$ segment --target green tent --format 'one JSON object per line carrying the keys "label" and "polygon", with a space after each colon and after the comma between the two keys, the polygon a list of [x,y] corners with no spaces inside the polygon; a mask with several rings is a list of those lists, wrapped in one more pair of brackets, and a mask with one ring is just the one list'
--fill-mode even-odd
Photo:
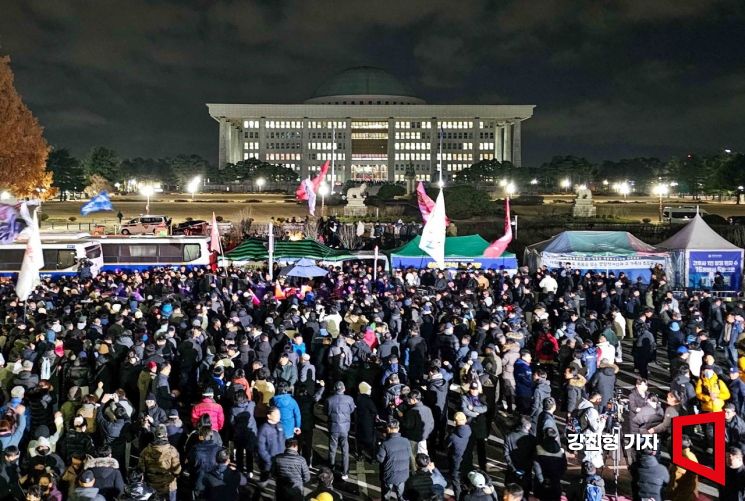
{"label": "green tent", "polygon": [[[517,270],[517,262],[515,254],[506,251],[498,258],[485,257],[483,254],[489,243],[479,235],[467,235],[469,236],[447,237],[445,245],[445,260],[448,268],[464,268],[469,267],[487,269],[498,269]],[[410,267],[423,268],[432,267],[434,263],[429,255],[418,247],[421,237],[417,236],[405,245],[389,252],[393,269]]]}
{"label": "green tent", "polygon": [[[274,255],[274,260],[292,260],[302,258],[307,258],[319,261],[339,261],[354,258],[348,251],[333,249],[310,239],[296,241],[282,240],[275,240]],[[267,242],[253,238],[245,240],[238,246],[226,254],[226,258],[235,261],[262,261],[268,259]]]}
{"label": "green tent", "polygon": [[225,254],[227,258],[234,261],[262,261],[268,259],[268,253],[264,242],[256,239],[247,239],[237,246],[237,247]]}

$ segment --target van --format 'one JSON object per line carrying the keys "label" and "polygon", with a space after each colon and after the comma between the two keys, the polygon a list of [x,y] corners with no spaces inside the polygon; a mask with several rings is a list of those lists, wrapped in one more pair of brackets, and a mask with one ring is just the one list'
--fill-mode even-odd
{"label": "van", "polygon": [[681,206],[677,207],[665,207],[663,211],[663,218],[666,222],[675,224],[686,223],[693,219],[698,214],[702,216],[702,217],[708,214],[706,211],[695,206]]}
{"label": "van", "polygon": [[131,219],[127,222],[122,224],[120,232],[123,235],[134,235],[155,234],[160,231],[167,231],[170,224],[170,220],[164,216],[156,215],[147,215]]}

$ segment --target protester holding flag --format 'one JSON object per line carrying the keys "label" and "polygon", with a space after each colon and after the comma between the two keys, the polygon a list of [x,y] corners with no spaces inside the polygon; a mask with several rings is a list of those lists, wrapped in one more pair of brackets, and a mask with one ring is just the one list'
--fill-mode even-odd
{"label": "protester holding flag", "polygon": [[315,213],[316,197],[321,184],[329,169],[330,161],[326,161],[322,166],[319,172],[319,174],[312,179],[309,177],[303,180],[296,191],[296,199],[299,201],[308,201],[309,214],[314,217]]}
{"label": "protester holding flag", "polygon": [[445,269],[445,263],[444,259],[445,251],[446,232],[447,226],[444,197],[442,188],[438,195],[437,200],[428,220],[423,229],[419,247],[421,249],[430,255],[440,269]]}
{"label": "protester holding flag", "polygon": [[104,211],[112,211],[113,207],[108,194],[106,191],[103,191],[93,197],[92,197],[90,201],[82,206],[80,211],[81,215],[87,216],[91,213],[95,212]]}
{"label": "protester holding flag", "polygon": [[25,203],[21,205],[20,212],[21,217],[27,222],[26,232],[28,239],[22,263],[15,290],[19,300],[26,301],[29,296],[36,286],[41,282],[39,272],[44,266],[44,260],[37,217],[35,208],[33,215],[29,214],[28,206]]}

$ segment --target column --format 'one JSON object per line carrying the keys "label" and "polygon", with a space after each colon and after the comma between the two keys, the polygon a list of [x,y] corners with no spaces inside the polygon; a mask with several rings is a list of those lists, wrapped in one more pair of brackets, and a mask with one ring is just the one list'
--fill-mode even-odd
{"label": "column", "polygon": [[229,127],[229,125],[223,117],[219,121],[219,133],[218,156],[218,168],[223,169],[226,165],[228,163],[227,154]]}
{"label": "column", "polygon": [[512,141],[513,159],[513,164],[517,167],[521,167],[521,121],[516,121],[513,127],[513,137]]}
{"label": "column", "polygon": [[436,118],[431,119],[431,128],[427,131],[430,135],[430,142],[431,146],[430,153],[430,182],[435,183],[439,180],[438,161],[437,157],[439,150],[439,132],[438,122]]}
{"label": "column", "polygon": [[471,130],[471,143],[472,147],[470,151],[472,158],[470,162],[470,165],[480,161],[480,154],[481,152],[479,143],[480,143],[479,133],[484,130],[479,127],[482,122],[481,118],[474,118],[473,122],[473,126]]}
{"label": "column", "polygon": [[344,135],[344,141],[343,139],[345,159],[343,163],[344,169],[341,179],[338,178],[339,174],[337,172],[337,182],[344,183],[352,177],[352,141],[351,137],[352,131],[351,124],[352,126],[352,121],[350,117],[345,118],[346,127],[343,131]]}
{"label": "column", "polygon": [[242,149],[241,135],[241,127],[231,122],[230,126],[232,131],[231,144],[231,151],[232,163],[236,163],[244,159],[241,153]]}
{"label": "column", "polygon": [[310,138],[310,132],[309,125],[310,121],[307,117],[302,120],[303,126],[301,135],[302,147],[299,175],[301,179],[305,179],[308,175],[309,171],[309,165],[311,165],[309,144]]}
{"label": "column", "polygon": [[501,162],[504,160],[503,139],[503,128],[499,124],[495,124],[494,131],[495,153],[495,157],[497,161]]}
{"label": "column", "polygon": [[259,117],[258,141],[259,145],[258,156],[258,160],[266,161],[267,150],[266,147],[267,142],[266,135],[266,117]]}
{"label": "column", "polygon": [[394,145],[395,141],[395,119],[389,116],[388,123],[387,157],[387,180],[392,183],[395,179],[395,149]]}
{"label": "column", "polygon": [[503,153],[504,161],[512,162],[512,125],[508,122],[504,127]]}

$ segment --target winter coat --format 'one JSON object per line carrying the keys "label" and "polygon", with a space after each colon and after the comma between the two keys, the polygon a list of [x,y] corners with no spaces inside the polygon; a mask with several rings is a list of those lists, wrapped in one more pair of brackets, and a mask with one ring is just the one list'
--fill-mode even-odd
{"label": "winter coat", "polygon": [[727,467],[725,470],[725,480],[724,485],[719,487],[719,501],[741,501],[745,500],[745,466],[741,466],[740,468],[734,469]]}
{"label": "winter coat", "polygon": [[447,404],[447,400],[449,387],[448,383],[441,377],[437,377],[428,380],[424,396],[424,403],[433,410],[438,409],[440,413],[444,411]]}
{"label": "winter coat", "polygon": [[77,487],[74,491],[72,496],[70,497],[70,501],[106,501],[106,498],[99,493],[99,488],[95,487]]}
{"label": "winter coat", "polygon": [[356,408],[353,398],[351,396],[342,394],[336,394],[328,398],[326,404],[327,413],[329,420],[329,433],[349,434],[351,423],[351,417]]}
{"label": "winter coat", "polygon": [[576,409],[580,402],[585,396],[586,392],[585,388],[587,380],[579,374],[568,381],[566,391],[567,395],[566,404],[566,411],[570,414]]}
{"label": "winter coat", "polygon": [[737,414],[729,421],[725,421],[725,438],[727,446],[732,446],[741,448],[745,443],[745,420]]}
{"label": "winter coat", "polygon": [[520,358],[519,353],[519,346],[515,343],[509,343],[504,346],[506,351],[502,356],[502,366],[503,370],[502,377],[504,382],[512,387],[516,385],[514,374],[514,368],[516,361]]}
{"label": "winter coat", "polygon": [[401,424],[402,434],[408,439],[417,442],[427,440],[434,428],[434,421],[431,409],[421,402],[417,402],[405,411]]}
{"label": "winter coat", "polygon": [[78,454],[89,455],[94,449],[94,445],[90,434],[86,432],[78,432],[73,429],[69,429],[64,435],[60,443],[61,454],[66,463],[69,463],[73,454]]}
{"label": "winter coat", "polygon": [[459,470],[461,464],[464,458],[471,436],[471,430],[468,424],[454,427],[448,438],[447,450],[449,459],[450,459],[451,472]]}
{"label": "winter coat", "polygon": [[368,443],[374,443],[375,425],[375,420],[378,415],[378,410],[372,398],[368,395],[364,394],[360,394],[357,399],[355,412],[356,430],[356,435],[358,439],[367,440]]}
{"label": "winter coat", "polygon": [[290,394],[283,394],[279,395],[275,395],[272,400],[273,404],[280,412],[280,420],[285,434],[285,438],[288,439],[293,437],[295,428],[300,428],[302,423],[300,410],[298,404]]}
{"label": "winter coat", "polygon": [[191,415],[192,425],[196,426],[200,418],[204,413],[209,415],[213,431],[220,431],[224,425],[224,412],[222,406],[218,404],[212,399],[206,396],[201,402],[193,407]]}
{"label": "winter coat", "polygon": [[538,498],[542,500],[559,500],[561,497],[561,478],[567,470],[567,463],[566,456],[562,448],[557,452],[548,452],[540,444],[536,448],[536,453],[533,465],[533,470],[535,485],[535,493]]}
{"label": "winter coat", "polygon": [[273,458],[273,462],[272,471],[277,487],[275,498],[281,500],[302,499],[303,487],[305,483],[310,481],[310,472],[306,460],[299,454],[297,450],[288,449]]}
{"label": "winter coat", "polygon": [[634,494],[634,499],[653,499],[657,501],[662,501],[663,497],[662,494],[664,486],[668,483],[670,478],[668,470],[658,462],[655,456],[651,456],[643,453],[638,459],[638,461],[632,464],[630,468],[632,477],[632,490]]}
{"label": "winter coat", "polygon": [[112,500],[118,498],[122,493],[124,489],[124,482],[119,468],[119,464],[117,460],[110,457],[104,458],[91,458],[85,462],[85,469],[90,469],[93,473],[96,479],[95,486],[99,489],[99,493],[108,500]]}
{"label": "winter coat", "polygon": [[545,379],[539,379],[532,393],[533,398],[532,402],[533,402],[531,415],[534,423],[535,424],[539,414],[543,409],[543,401],[551,395],[551,389],[550,382]]}
{"label": "winter coat", "polygon": [[272,458],[285,450],[285,433],[281,423],[271,424],[267,422],[262,425],[259,429],[257,440],[257,451],[260,459],[262,471],[269,471],[272,464]]}
{"label": "winter coat", "polygon": [[482,440],[488,438],[489,428],[486,418],[486,414],[488,409],[486,404],[484,404],[478,396],[474,397],[469,394],[461,397],[461,411],[467,416],[472,433],[474,439]]}
{"label": "winter coat", "polygon": [[533,394],[532,367],[526,361],[520,358],[515,362],[514,367],[515,393],[518,397],[531,397]]}
{"label": "winter coat", "polygon": [[289,362],[285,365],[277,364],[273,372],[273,376],[275,381],[275,385],[281,382],[287,383],[290,387],[294,387],[298,380],[298,375],[296,366]]}
{"label": "winter coat", "polygon": [[203,476],[202,483],[205,498],[209,501],[226,501],[229,499],[238,499],[238,491],[239,487],[246,484],[247,480],[244,474],[225,464],[221,465],[217,465]]}
{"label": "winter coat", "polygon": [[696,385],[696,395],[700,402],[701,411],[708,412],[717,412],[722,410],[725,402],[730,398],[730,394],[729,389],[725,383],[719,379],[715,372],[710,378],[706,378],[702,370],[701,376]]}
{"label": "winter coat", "polygon": [[254,413],[256,404],[252,401],[247,401],[242,403],[234,405],[230,410],[230,423],[233,437],[237,439],[246,439],[255,438],[258,431]]}
{"label": "winter coat", "polygon": [[510,470],[515,471],[521,471],[527,474],[531,472],[536,448],[536,440],[534,436],[521,430],[510,433],[505,440],[505,462]]}
{"label": "winter coat", "polygon": [[604,410],[606,403],[613,398],[616,381],[616,375],[619,371],[619,367],[612,363],[608,364],[604,361],[600,368],[595,373],[591,381],[593,391],[600,393],[602,397],[599,407]]}
{"label": "winter coat", "polygon": [[398,433],[391,433],[386,440],[381,443],[377,453],[377,459],[381,466],[382,479],[385,484],[392,485],[396,485],[405,483],[409,476],[411,448],[409,441]]}
{"label": "winter coat", "polygon": [[[695,473],[675,464],[671,464],[669,470],[670,482],[667,488],[666,495],[666,499],[671,499],[677,501],[696,501],[699,499],[698,494],[698,475]],[[688,449],[684,449],[682,452],[683,457],[698,463],[696,456]]]}
{"label": "winter coat", "polygon": [[181,467],[179,454],[175,447],[171,446],[167,441],[162,442],[157,441],[148,445],[140,454],[140,464],[144,471],[147,483],[151,486],[161,495],[166,495],[168,492],[176,490],[178,477],[181,472]]}

